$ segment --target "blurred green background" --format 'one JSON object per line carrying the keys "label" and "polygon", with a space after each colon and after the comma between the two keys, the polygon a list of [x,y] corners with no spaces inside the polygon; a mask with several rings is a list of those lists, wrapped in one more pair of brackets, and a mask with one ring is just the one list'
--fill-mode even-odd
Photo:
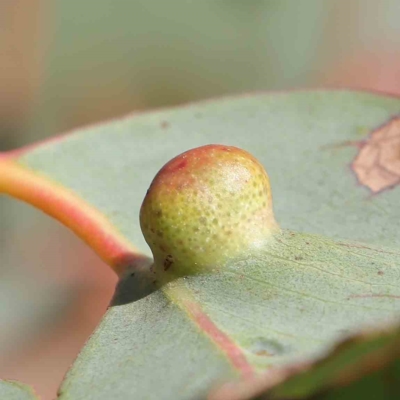
{"label": "blurred green background", "polygon": [[[84,125],[130,113],[214,97],[269,90],[348,86],[400,94],[400,2],[395,0],[203,0],[1,0],[0,5],[0,151],[11,149]],[[113,291],[116,277],[93,253],[68,231],[54,221],[28,206],[5,197],[0,197],[0,377],[21,380],[34,386],[43,399],[52,399],[66,370],[103,314]]]}

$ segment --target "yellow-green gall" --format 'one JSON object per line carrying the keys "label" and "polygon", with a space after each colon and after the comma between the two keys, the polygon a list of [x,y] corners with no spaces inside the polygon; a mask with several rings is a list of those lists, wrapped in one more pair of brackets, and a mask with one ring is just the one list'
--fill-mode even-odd
{"label": "yellow-green gall", "polygon": [[153,253],[156,272],[167,271],[177,275],[199,272],[221,266],[229,260],[262,246],[279,229],[274,219],[269,178],[262,165],[250,153],[235,147],[220,145],[207,145],[187,151],[168,162],[158,173],[152,182],[141,207],[140,222],[144,236]]}

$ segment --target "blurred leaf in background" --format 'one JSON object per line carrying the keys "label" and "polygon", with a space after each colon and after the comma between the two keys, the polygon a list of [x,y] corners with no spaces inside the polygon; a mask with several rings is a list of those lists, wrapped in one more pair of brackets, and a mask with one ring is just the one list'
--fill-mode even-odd
{"label": "blurred leaf in background", "polygon": [[[318,50],[328,11],[324,3],[317,0],[303,2],[281,1],[205,1],[199,2],[172,0],[167,2],[147,0],[109,2],[96,0],[87,1],[85,10],[78,0],[56,2],[54,35],[47,65],[47,78],[43,88],[40,127],[46,121],[46,127],[52,132],[116,115],[136,109],[164,106],[226,94],[266,89],[288,88],[311,83],[313,68],[318,56]],[[304,20],[297,18],[304,14]]]}
{"label": "blurred leaf in background", "polygon": [[43,55],[43,42],[41,38],[42,12],[40,0],[33,0],[29,2],[18,0],[5,0],[0,3],[0,132],[0,150],[4,150],[18,144],[16,135],[28,129],[29,116],[36,93],[40,85],[40,73],[44,62]]}

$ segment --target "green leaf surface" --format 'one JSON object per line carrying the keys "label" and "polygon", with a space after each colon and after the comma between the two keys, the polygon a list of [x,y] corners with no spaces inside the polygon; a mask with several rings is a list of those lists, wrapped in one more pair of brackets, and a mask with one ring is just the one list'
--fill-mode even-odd
{"label": "green leaf surface", "polygon": [[400,359],[399,354],[400,336],[399,327],[384,331],[358,335],[350,338],[340,344],[325,358],[301,373],[288,379],[268,393],[261,395],[258,399],[275,399],[304,398],[325,400],[326,399],[398,399],[400,395],[400,387],[397,382],[400,371]]}
{"label": "green leaf surface", "polygon": [[148,252],[138,224],[139,209],[147,189],[156,172],[171,158],[190,148],[210,143],[221,143],[240,147],[250,152],[263,163],[270,176],[274,198],[274,208],[277,220],[284,228],[386,245],[400,246],[400,232],[393,220],[400,210],[393,207],[400,202],[400,190],[389,190],[371,198],[369,190],[359,185],[349,166],[357,153],[357,148],[345,143],[365,140],[371,132],[400,112],[400,100],[374,94],[340,91],[331,92],[317,91],[260,95],[206,102],[183,107],[138,115],[87,128],[57,143],[44,145],[21,156],[18,162],[69,188],[106,215],[125,237],[141,249]]}
{"label": "green leaf surface", "polygon": [[254,380],[245,382],[231,382],[220,387],[210,396],[210,400],[221,400],[228,399],[232,400],[301,399],[315,400],[334,399],[398,399],[400,395],[400,387],[397,382],[400,371],[400,337],[399,324],[384,329],[360,333],[349,337],[338,344],[329,354],[313,363],[305,363],[301,365],[285,367],[266,374],[257,376]]}
{"label": "green leaf surface", "polygon": [[208,143],[220,143],[238,146],[253,153],[265,166],[271,179],[277,221],[286,229],[259,253],[247,258],[236,260],[224,268],[217,265],[212,273],[177,278],[158,289],[149,278],[148,263],[132,266],[121,280],[110,309],[68,374],[60,390],[60,399],[123,399],[131,397],[149,399],[203,399],[210,389],[229,379],[248,377],[272,367],[313,359],[322,355],[344,336],[364,327],[386,323],[398,317],[400,309],[400,232],[398,228],[400,192],[398,187],[372,195],[368,189],[358,183],[350,165],[359,150],[356,144],[366,140],[371,132],[387,122],[400,111],[400,100],[373,94],[342,91],[329,92],[317,91],[260,95],[214,101],[134,116],[89,128],[55,142],[46,143],[18,156],[18,164],[68,189],[101,212],[123,237],[148,253],[139,228],[139,208],[149,183],[160,167],[171,158],[184,150]]}
{"label": "green leaf surface", "polygon": [[[97,399],[124,398],[130,394],[146,398],[204,398],[208,388],[216,386],[229,378],[248,377],[252,371],[259,373],[271,367],[312,359],[319,356],[336,341],[360,328],[389,321],[400,312],[399,255],[382,248],[361,248],[354,244],[333,241],[316,236],[286,232],[266,251],[253,258],[240,260],[219,271],[209,274],[180,278],[140,299],[140,273],[127,277],[121,284],[111,307],[102,323],[86,347],[63,385],[61,399],[84,399],[90,386],[90,395]],[[215,324],[216,330],[208,325],[201,313]],[[225,334],[229,337],[219,340],[220,334]]]}
{"label": "green leaf surface", "polygon": [[38,400],[32,389],[28,386],[15,381],[4,380],[0,380],[0,398],[7,400]]}

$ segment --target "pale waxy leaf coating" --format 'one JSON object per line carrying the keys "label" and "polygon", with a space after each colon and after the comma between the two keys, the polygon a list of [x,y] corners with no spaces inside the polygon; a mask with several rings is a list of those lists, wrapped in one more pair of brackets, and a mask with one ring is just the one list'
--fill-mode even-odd
{"label": "pale waxy leaf coating", "polygon": [[[163,285],[154,281],[149,271],[150,261],[135,268],[128,267],[106,316],[68,374],[60,390],[60,399],[87,400],[138,398],[179,400],[204,398],[211,389],[225,380],[251,376],[276,366],[314,358],[323,354],[339,339],[362,327],[385,323],[399,317],[399,255],[400,233],[398,228],[400,193],[398,187],[372,196],[368,189],[359,185],[350,165],[359,150],[356,146],[342,146],[362,139],[400,112],[400,101],[394,98],[346,91],[328,92],[313,92],[261,95],[218,101],[131,117],[85,130],[57,142],[45,144],[15,157],[16,164],[70,191],[103,215],[129,243],[146,248],[139,229],[139,209],[147,188],[159,168],[171,158],[188,149],[210,143],[226,143],[250,151],[267,168],[272,184],[276,218],[284,230],[259,251],[197,275],[183,276]],[[315,234],[292,233],[289,229]],[[80,234],[79,223],[73,228]]]}
{"label": "pale waxy leaf coating", "polygon": [[5,380],[0,380],[0,398],[6,400],[40,400],[36,396],[31,388],[21,383],[15,381]]}

